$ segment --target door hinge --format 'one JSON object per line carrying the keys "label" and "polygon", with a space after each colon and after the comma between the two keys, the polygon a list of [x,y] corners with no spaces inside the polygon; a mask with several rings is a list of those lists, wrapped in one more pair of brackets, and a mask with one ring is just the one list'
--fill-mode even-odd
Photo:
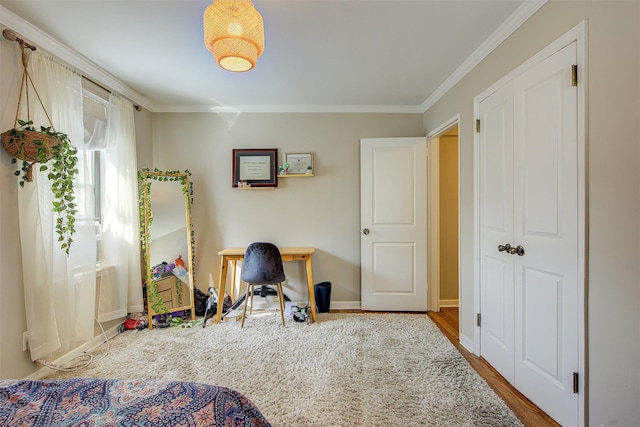
{"label": "door hinge", "polygon": [[476,119],[476,132],[479,133],[480,133],[480,119]]}
{"label": "door hinge", "polygon": [[574,372],[573,375],[573,392],[574,394],[578,394],[579,392],[579,377],[578,372]]}
{"label": "door hinge", "polygon": [[481,325],[481,313],[477,313],[477,326],[480,327]]}
{"label": "door hinge", "polygon": [[578,84],[578,66],[575,64],[573,64],[572,67],[572,86],[577,86]]}

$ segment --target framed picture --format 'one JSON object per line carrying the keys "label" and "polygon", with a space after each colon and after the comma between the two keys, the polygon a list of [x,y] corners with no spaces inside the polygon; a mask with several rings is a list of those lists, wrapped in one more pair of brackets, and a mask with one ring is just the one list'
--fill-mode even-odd
{"label": "framed picture", "polygon": [[253,187],[277,187],[277,175],[276,171],[277,165],[277,149],[233,149],[232,182],[233,187],[238,187],[239,182],[245,183]]}
{"label": "framed picture", "polygon": [[308,170],[313,170],[313,157],[312,153],[286,153],[285,156],[285,163],[289,163],[289,168],[287,173],[294,174],[306,174]]}

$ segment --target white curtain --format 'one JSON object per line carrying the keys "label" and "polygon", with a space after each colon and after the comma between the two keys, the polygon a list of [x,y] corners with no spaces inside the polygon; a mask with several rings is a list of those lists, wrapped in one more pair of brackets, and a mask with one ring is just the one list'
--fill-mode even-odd
{"label": "white curtain", "polygon": [[[56,350],[68,350],[76,347],[79,343],[93,338],[95,308],[96,244],[95,226],[93,221],[94,199],[91,191],[76,185],[75,197],[83,216],[76,219],[76,228],[69,256],[61,248],[55,232],[55,215],[52,210],[52,192],[46,171],[40,172],[38,167],[34,167],[34,181],[26,184],[19,192],[19,209],[26,312],[31,358],[37,360]],[[88,156],[83,143],[82,100],[81,76],[53,59],[35,51],[30,57],[30,72],[39,94],[56,130],[67,134],[71,142],[78,150],[79,179],[85,179]],[[48,126],[48,120],[33,93],[30,98],[31,116],[37,128],[42,125]],[[21,112],[21,118],[26,120],[26,112]]]}
{"label": "white curtain", "polygon": [[139,242],[139,218],[134,113],[131,103],[112,93],[109,100],[107,134],[105,154],[105,202],[103,222],[102,249],[103,266],[112,268],[104,269],[100,282],[99,321],[105,321],[125,316],[131,312],[140,312],[144,310],[142,293]]}

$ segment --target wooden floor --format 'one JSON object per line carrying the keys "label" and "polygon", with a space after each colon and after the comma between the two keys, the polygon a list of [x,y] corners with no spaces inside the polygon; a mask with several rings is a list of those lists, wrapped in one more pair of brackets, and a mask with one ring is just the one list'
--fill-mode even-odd
{"label": "wooden floor", "polygon": [[537,427],[550,426],[561,426],[552,419],[512,386],[492,367],[483,359],[473,354],[463,347],[459,342],[458,308],[441,308],[441,312],[428,312],[427,315],[433,320],[443,333],[454,345],[471,365],[497,394],[502,398],[509,407],[525,426],[533,426]]}

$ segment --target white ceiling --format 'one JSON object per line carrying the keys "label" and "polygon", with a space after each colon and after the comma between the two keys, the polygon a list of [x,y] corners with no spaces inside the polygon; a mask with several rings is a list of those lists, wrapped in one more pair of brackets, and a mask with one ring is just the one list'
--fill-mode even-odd
{"label": "white ceiling", "polygon": [[23,38],[77,66],[84,74],[119,92],[152,111],[203,111],[231,109],[250,111],[367,111],[422,112],[460,77],[540,7],[540,1],[503,0],[254,0],[265,24],[265,50],[255,69],[244,73],[232,73],[219,68],[203,44],[202,15],[210,0],[158,0],[10,1],[0,0],[0,24],[14,30]]}

